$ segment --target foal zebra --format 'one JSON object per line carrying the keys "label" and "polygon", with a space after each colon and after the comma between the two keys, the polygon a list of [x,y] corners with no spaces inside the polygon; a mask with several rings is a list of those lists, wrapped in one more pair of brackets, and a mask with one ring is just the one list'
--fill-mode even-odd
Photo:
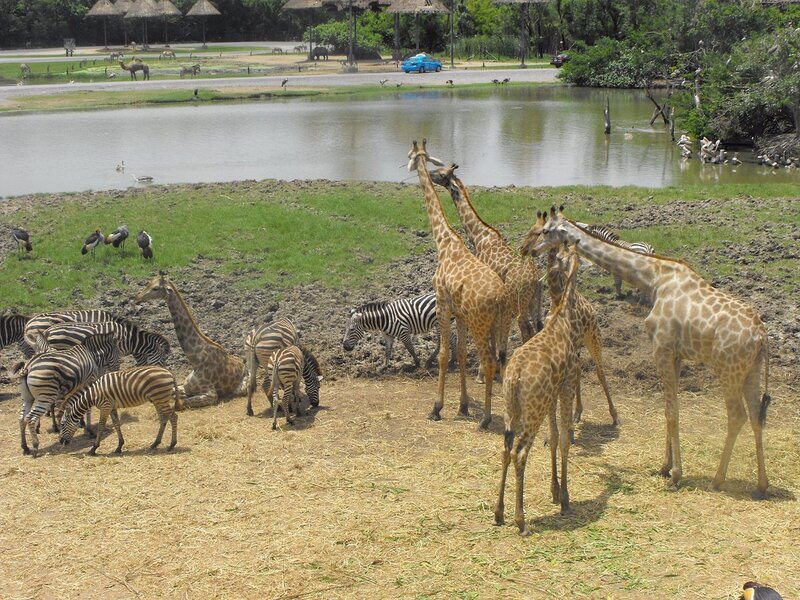
{"label": "foal zebra", "polygon": [[305,385],[305,389],[310,405],[314,407],[319,406],[319,390],[322,377],[318,361],[309,350],[302,346],[291,345],[276,352],[271,356],[272,368],[272,374],[269,387],[266,391],[267,397],[272,399],[273,409],[273,430],[277,429],[278,390],[283,389],[282,407],[288,425],[294,424],[289,412],[291,401],[296,404],[298,416],[302,416],[302,405],[300,401],[300,380],[301,374]]}
{"label": "foal zebra", "polygon": [[26,363],[16,374],[20,376],[22,403],[19,420],[21,437],[21,447],[24,454],[29,454],[30,450],[27,444],[25,429],[29,428],[33,445],[33,457],[38,455],[39,440],[36,430],[40,417],[50,408],[60,407],[63,400],[73,395],[86,385],[91,383],[108,370],[115,370],[119,368],[119,351],[113,335],[109,334],[89,336],[84,344],[73,347],[65,351],[55,351],[36,355]]}
{"label": "foal zebra", "polygon": [[34,349],[25,342],[24,335],[25,326],[30,319],[30,316],[13,314],[0,316],[0,350],[11,343],[17,343],[25,358],[28,359],[32,357],[34,353]]}
{"label": "foal zebra", "polygon": [[[621,247],[643,254],[655,254],[655,250],[653,246],[648,243],[638,241],[630,242],[620,239],[616,233],[601,225],[586,225],[581,223],[580,225],[590,233],[606,241],[611,242]],[[615,274],[614,279],[615,289],[617,298],[623,298],[621,290],[622,280],[620,276]]]}
{"label": "foal zebra", "polygon": [[[438,326],[436,310],[436,297],[433,292],[408,299],[402,299],[391,301],[381,301],[368,303],[350,310],[343,339],[343,347],[347,352],[352,351],[356,343],[363,338],[367,331],[378,331],[382,333],[385,341],[384,367],[388,366],[395,338],[399,338],[413,359],[415,368],[419,366],[420,361],[414,349],[411,336],[427,332]],[[437,336],[437,347],[426,362],[426,366],[431,366],[439,353],[439,336]],[[455,349],[455,343],[450,345]]]}
{"label": "foal zebra", "polygon": [[61,420],[60,444],[66,445],[70,442],[83,416],[91,406],[98,407],[100,414],[95,442],[89,451],[89,455],[94,455],[102,440],[107,420],[110,415],[118,437],[118,445],[114,452],[121,453],[124,441],[117,409],[133,407],[149,402],[153,404],[159,416],[160,424],[155,441],[151,444],[150,449],[155,449],[161,442],[167,422],[171,423],[171,440],[168,450],[172,450],[177,442],[177,411],[182,409],[176,381],[171,371],[159,366],[142,366],[120,371],[107,373],[76,395],[68,402]]}
{"label": "foal zebra", "polygon": [[72,322],[93,323],[105,321],[118,321],[117,317],[108,311],[97,309],[83,310],[59,311],[39,314],[29,320],[25,327],[24,334],[25,342],[32,348],[36,348],[37,337],[48,328],[54,325],[67,322]]}
{"label": "foal zebra", "polygon": [[136,366],[151,365],[164,366],[171,349],[168,340],[160,334],[143,330],[133,323],[120,318],[116,321],[105,321],[94,323],[83,323],[77,322],[54,325],[42,332],[37,341],[37,351],[45,351],[47,347],[54,349],[65,349],[84,342],[90,335],[110,333],[115,336],[122,355],[132,355],[136,362]]}
{"label": "foal zebra", "polygon": [[268,386],[269,373],[271,369],[268,365],[269,360],[275,352],[289,346],[299,344],[299,335],[293,323],[287,318],[280,318],[272,323],[261,325],[253,329],[245,340],[245,347],[248,369],[248,393],[247,414],[253,417],[252,398],[256,388],[257,372],[259,365],[264,366],[266,372],[263,384],[265,390]]}

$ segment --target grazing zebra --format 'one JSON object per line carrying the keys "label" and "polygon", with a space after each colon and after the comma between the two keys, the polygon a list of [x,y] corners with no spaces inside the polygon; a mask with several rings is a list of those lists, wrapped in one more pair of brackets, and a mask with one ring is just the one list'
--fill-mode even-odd
{"label": "grazing zebra", "polygon": [[160,420],[160,424],[156,438],[149,448],[154,449],[160,444],[168,421],[171,425],[171,440],[168,450],[173,450],[177,441],[177,411],[182,409],[175,378],[169,370],[158,366],[141,366],[121,371],[106,373],[71,399],[67,404],[61,420],[60,444],[66,445],[70,442],[84,414],[93,406],[97,407],[100,413],[95,442],[89,451],[89,455],[94,455],[102,440],[107,420],[110,415],[118,436],[118,445],[114,452],[121,453],[124,442],[117,410],[141,405],[150,401],[156,409]]}
{"label": "grazing zebra", "polygon": [[322,378],[318,362],[311,352],[302,346],[291,345],[276,352],[271,356],[272,370],[269,387],[266,391],[267,397],[272,399],[273,407],[273,431],[277,428],[278,389],[283,389],[282,407],[288,424],[294,425],[289,410],[291,400],[295,402],[298,416],[302,416],[302,406],[299,387],[301,375],[305,385],[305,389],[310,405],[314,407],[319,406],[319,391]]}
{"label": "grazing zebra", "polygon": [[[649,243],[643,242],[628,242],[619,238],[617,234],[604,226],[598,225],[587,225],[580,223],[578,224],[590,233],[606,241],[611,242],[621,247],[643,254],[655,254],[655,249]],[[614,279],[615,289],[617,298],[623,298],[621,290],[622,280],[620,276],[615,274]],[[647,301],[643,296],[642,300]]]}
{"label": "grazing zebra", "polygon": [[30,319],[30,316],[13,314],[0,316],[0,350],[11,343],[17,343],[25,358],[28,359],[32,357],[34,353],[33,348],[25,342],[24,333],[25,327]]}
{"label": "grazing zebra", "polygon": [[46,351],[47,348],[61,350],[83,343],[90,335],[110,333],[114,334],[122,355],[132,355],[136,362],[136,366],[151,365],[164,366],[170,351],[170,346],[168,340],[160,334],[143,330],[133,323],[121,318],[115,321],[105,321],[94,323],[71,322],[54,325],[42,332],[37,341],[37,351]]}
{"label": "grazing zebra", "polygon": [[48,313],[43,313],[35,316],[29,320],[25,327],[24,334],[24,340],[31,348],[35,348],[37,343],[37,339],[45,330],[54,325],[67,322],[95,323],[105,321],[115,321],[119,319],[108,311],[97,309],[90,310],[82,310],[60,311]]}
{"label": "grazing zebra", "polygon": [[[420,361],[414,349],[411,336],[427,332],[438,326],[436,311],[436,298],[434,292],[407,299],[371,302],[350,310],[343,340],[343,348],[347,351],[352,351],[356,343],[363,338],[367,331],[378,331],[382,333],[385,341],[384,367],[388,366],[395,338],[399,338],[413,359],[415,368],[419,366]],[[429,368],[439,354],[439,336],[437,336],[437,347],[425,363]],[[455,343],[450,346],[455,349]]]}
{"label": "grazing zebra", "polygon": [[252,398],[256,388],[257,372],[259,365],[264,366],[266,372],[262,388],[267,389],[270,370],[267,365],[269,360],[275,352],[289,346],[299,344],[299,335],[293,323],[287,318],[280,318],[272,323],[259,326],[253,329],[245,340],[245,350],[248,368],[248,393],[247,414],[253,417]]}
{"label": "grazing zebra", "polygon": [[25,426],[29,428],[33,445],[33,457],[38,455],[39,440],[36,430],[40,417],[50,408],[60,408],[62,401],[94,381],[107,370],[115,370],[119,368],[119,350],[112,334],[90,336],[83,345],[79,345],[64,351],[56,351],[36,355],[19,370],[22,404],[20,419],[21,446],[24,454],[29,454],[30,450],[26,442]]}

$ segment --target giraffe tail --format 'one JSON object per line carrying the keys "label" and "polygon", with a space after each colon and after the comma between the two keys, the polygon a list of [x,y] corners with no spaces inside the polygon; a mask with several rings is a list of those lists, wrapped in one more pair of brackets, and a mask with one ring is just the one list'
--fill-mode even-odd
{"label": "giraffe tail", "polygon": [[765,368],[765,382],[764,393],[761,400],[758,419],[759,425],[763,427],[765,425],[767,416],[767,410],[772,400],[768,392],[769,376],[769,347],[768,336],[765,334],[761,352],[764,360]]}

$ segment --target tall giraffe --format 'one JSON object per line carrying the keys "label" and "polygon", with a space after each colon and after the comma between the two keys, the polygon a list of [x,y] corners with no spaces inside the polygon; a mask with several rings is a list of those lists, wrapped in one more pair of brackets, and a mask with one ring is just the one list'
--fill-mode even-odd
{"label": "tall giraffe", "polygon": [[[645,320],[645,328],[652,341],[656,368],[663,390],[666,420],[665,459],[660,473],[665,477],[672,475],[672,483],[677,486],[683,473],[679,441],[679,408],[677,388],[682,359],[707,363],[716,374],[723,388],[728,421],[727,435],[718,469],[712,483],[716,489],[724,483],[734,444],[742,426],[749,418],[755,439],[758,479],[755,497],[765,498],[768,485],[763,450],[762,432],[770,399],[767,392],[769,370],[768,337],[766,328],[752,307],[711,286],[684,262],[655,255],[645,255],[621,247],[592,235],[564,217],[562,211],[553,207],[534,251],[542,251],[565,240],[578,244],[578,252],[599,266],[621,277],[653,298],[653,308]],[[760,397],[760,372],[763,361],[765,376],[764,394]]]}
{"label": "tall giraffe", "polygon": [[[524,516],[524,476],[528,453],[545,416],[549,414],[551,461],[551,491],[553,502],[560,502],[562,515],[570,511],[567,473],[574,390],[576,384],[578,343],[579,333],[573,327],[574,321],[571,314],[575,305],[575,285],[578,263],[576,249],[572,246],[559,254],[552,266],[552,270],[565,269],[566,281],[560,302],[554,304],[543,329],[514,353],[509,362],[503,384],[506,411],[500,487],[495,509],[495,524],[504,524],[504,496],[508,466],[513,460],[516,474],[516,498],[515,519],[520,535],[531,535]],[[561,483],[558,478],[557,459],[561,450]],[[560,432],[557,423],[557,411],[561,422]]]}
{"label": "tall giraffe", "polygon": [[535,262],[531,258],[516,255],[499,231],[482,220],[470,201],[468,192],[462,181],[455,174],[456,164],[431,172],[431,178],[434,183],[446,188],[450,193],[467,236],[474,248],[475,255],[499,275],[506,285],[511,304],[512,316],[517,316],[520,333],[523,343],[532,337],[541,320],[541,287]]}
{"label": "tall giraffe", "polygon": [[[594,362],[597,374],[608,403],[613,426],[618,426],[620,422],[617,411],[611,398],[604,372],[602,358],[602,346],[596,312],[589,301],[575,289],[574,293],[574,306],[571,312],[572,325],[578,335],[578,339],[582,339]],[[564,271],[558,268],[557,257],[559,250],[555,245],[548,251],[548,284],[552,308],[558,305],[565,289],[566,281]],[[521,253],[526,254],[532,254],[531,248],[537,242],[546,222],[547,213],[543,211],[537,211],[537,221],[530,229],[521,247]],[[580,422],[583,408],[581,394],[581,368],[579,360],[576,364],[575,410],[574,417],[574,422]],[[580,346],[576,351],[580,355]]]}
{"label": "tall giraffe", "polygon": [[186,406],[193,408],[210,405],[241,392],[246,371],[244,361],[204,334],[198,326],[189,307],[173,282],[160,271],[135,298],[136,304],[163,298],[169,309],[180,345],[193,368],[183,385]]}
{"label": "tall giraffe", "polygon": [[437,249],[437,268],[433,278],[433,286],[436,294],[440,339],[438,384],[438,396],[430,416],[434,420],[441,420],[440,412],[444,403],[444,390],[449,350],[451,319],[455,317],[458,337],[457,348],[461,390],[459,415],[468,416],[468,397],[466,387],[466,335],[468,330],[477,348],[485,381],[484,415],[479,427],[487,429],[491,421],[491,407],[492,387],[495,371],[495,349],[498,353],[501,371],[505,367],[507,342],[510,319],[503,280],[470,252],[461,238],[448,223],[426,165],[429,157],[424,139],[420,148],[415,139],[409,155],[408,170],[417,170],[433,235]]}

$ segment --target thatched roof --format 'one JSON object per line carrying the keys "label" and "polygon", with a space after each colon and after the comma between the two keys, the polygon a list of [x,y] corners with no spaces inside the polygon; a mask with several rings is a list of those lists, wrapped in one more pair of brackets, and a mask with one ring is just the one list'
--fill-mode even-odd
{"label": "thatched roof", "polygon": [[283,6],[282,8],[292,10],[308,9],[321,8],[323,5],[322,0],[288,0]]}
{"label": "thatched roof", "polygon": [[180,10],[169,0],[159,0],[157,3],[157,7],[161,15],[170,16],[181,16],[182,14]]}
{"label": "thatched roof", "polygon": [[198,0],[185,15],[189,17],[206,16],[218,16],[222,13],[208,0]]}
{"label": "thatched roof", "polygon": [[131,0],[117,0],[114,4],[118,11],[118,14],[125,15],[133,4]]}
{"label": "thatched roof", "polygon": [[548,2],[551,0],[492,0],[493,3],[504,4],[532,4],[541,3],[543,4]]}
{"label": "thatched roof", "polygon": [[161,16],[159,9],[154,0],[135,0],[127,12],[124,18],[152,18]]}
{"label": "thatched roof", "polygon": [[86,16],[95,17],[99,17],[116,16],[121,14],[118,7],[111,2],[111,0],[98,0],[90,9],[86,14]]}
{"label": "thatched roof", "polygon": [[449,8],[440,0],[394,0],[388,8],[386,12],[393,13],[425,14],[444,13],[449,12]]}

